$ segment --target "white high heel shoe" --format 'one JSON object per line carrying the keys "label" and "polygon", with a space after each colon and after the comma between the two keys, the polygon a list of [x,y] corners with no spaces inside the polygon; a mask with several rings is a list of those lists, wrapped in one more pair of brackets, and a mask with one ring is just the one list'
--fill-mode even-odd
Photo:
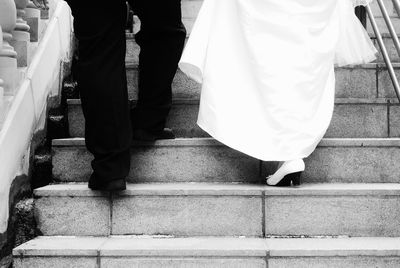
{"label": "white high heel shoe", "polygon": [[304,159],[295,159],[297,160],[292,160],[284,162],[278,170],[272,175],[268,177],[267,178],[267,185],[272,186],[289,186],[293,183],[294,187],[300,185],[300,177],[301,173],[305,170],[305,164],[303,160]]}

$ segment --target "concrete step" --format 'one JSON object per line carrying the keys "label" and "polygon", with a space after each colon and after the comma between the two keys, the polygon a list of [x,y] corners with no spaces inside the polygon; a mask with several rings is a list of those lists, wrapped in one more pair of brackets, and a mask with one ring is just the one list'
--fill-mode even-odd
{"label": "concrete step", "polygon": [[[397,15],[397,14],[394,7],[393,2],[392,0],[383,0],[383,3],[386,8],[387,12],[388,12],[389,16],[396,17]],[[373,13],[376,17],[382,17],[382,15],[377,1],[372,1],[372,3],[370,5],[372,9]]]}
{"label": "concrete step", "polygon": [[400,218],[400,184],[305,184],[298,188],[282,188],[242,184],[216,184],[190,183],[188,184],[137,184],[129,185],[126,191],[113,195],[89,190],[86,184],[64,184],[48,186],[35,190],[35,214],[39,229],[43,235],[90,236],[125,235],[169,235],[182,237],[193,236],[236,236],[259,237],[275,235],[314,236],[326,235],[331,236],[372,236],[393,237],[400,236],[399,222]]}
{"label": "concrete step", "polygon": [[[179,137],[185,137],[189,138],[194,137],[208,137],[210,136],[196,125],[199,106],[199,100],[176,100],[173,102],[173,106],[168,117],[167,126],[173,129],[176,136]],[[84,123],[84,119],[80,100],[67,100],[68,108],[69,128],[69,132],[71,137],[84,137],[84,131],[85,127]]]}
{"label": "concrete step", "polygon": [[340,267],[356,267],[360,268],[373,267],[381,267],[392,268],[400,266],[400,238],[371,238],[285,239],[222,238],[147,238],[123,236],[116,237],[89,238],[75,237],[39,237],[13,250],[15,268],[28,267],[32,268],[69,267],[102,268],[133,267],[149,268],[159,267],[170,268],[175,267],[208,268],[216,267],[221,268],[275,268],[279,267],[294,268],[312,268],[323,267],[327,268]]}
{"label": "concrete step", "polygon": [[[128,179],[131,182],[232,182],[263,183],[265,177],[260,175],[272,174],[275,170],[276,163],[266,162],[260,167],[260,161],[229,148],[210,138],[194,138],[190,139],[164,140],[153,143],[145,143],[137,142],[132,145],[131,170]],[[306,170],[303,176],[304,182],[334,182],[357,183],[361,182],[372,183],[378,182],[391,183],[400,183],[400,165],[398,159],[400,159],[400,139],[323,139],[316,150],[306,161]],[[92,157],[85,147],[85,142],[83,138],[53,140],[53,175],[55,180],[59,182],[78,182],[87,181],[91,173],[90,161]]]}
{"label": "concrete step", "polygon": [[[196,19],[201,6],[204,0],[191,0],[189,1],[182,1],[182,20],[187,30],[187,36],[190,36],[194,23]],[[385,43],[388,49],[392,60],[396,62],[400,62],[400,58],[395,49],[391,40],[389,36],[389,32],[378,5],[377,1],[373,1],[371,4],[372,10],[377,22],[378,26],[380,30],[383,35]],[[134,41],[134,35],[128,33],[127,38],[127,62],[132,63],[138,63],[138,56],[139,49],[137,45]],[[384,0],[384,4],[387,9],[388,13],[391,17],[391,19],[397,33],[400,34],[400,20],[394,8],[391,0]],[[372,38],[375,36],[369,19],[368,18],[367,29]],[[377,48],[379,47],[374,37],[373,39]],[[378,61],[383,61],[382,57],[380,54]],[[137,28],[141,28],[138,25]]]}
{"label": "concrete step", "polygon": [[[156,143],[137,142],[132,145],[131,170],[129,177],[129,181],[134,182],[208,182],[212,181],[219,182],[260,182],[260,161],[226,147],[212,139],[204,139],[184,139],[157,141]],[[86,181],[90,175],[91,171],[90,164],[92,157],[86,149],[84,139],[80,138],[75,139],[53,140],[53,175],[56,181],[64,181],[73,182]]]}
{"label": "concrete step", "polygon": [[[127,43],[126,62],[128,65],[137,64],[139,63],[139,55],[140,49],[136,42],[135,41],[134,37],[130,34],[128,35],[127,36]],[[400,58],[395,47],[392,39],[389,33],[387,32],[383,32],[382,35],[385,46],[392,61],[397,63],[400,62]],[[382,54],[380,52],[380,48],[374,33],[370,33],[371,39],[379,52],[378,57],[376,61],[381,63],[384,62]],[[396,33],[398,33],[398,35],[400,35],[400,31]],[[370,29],[369,32],[371,31]]]}
{"label": "concrete step", "polygon": [[[391,98],[396,97],[394,89],[386,68],[384,64],[371,63],[359,66],[351,66],[340,68],[336,68],[336,97],[339,98]],[[178,70],[172,85],[174,98],[177,99],[200,99],[201,85],[197,83]],[[138,93],[138,69],[136,64],[132,64],[127,66],[127,77],[129,93],[129,98],[136,100]],[[399,78],[400,78],[400,64],[395,63],[394,66]]]}
{"label": "concrete step", "polygon": [[[377,138],[400,137],[400,107],[397,100],[391,99],[341,99],[336,99],[336,103],[333,118],[330,127],[325,136],[328,138]],[[175,100],[172,109],[168,118],[167,126],[173,129],[178,137],[184,137],[188,138],[195,137],[208,137],[210,136],[196,125],[199,107],[199,100]],[[84,119],[80,100],[68,100],[69,134],[73,137],[84,137]]]}

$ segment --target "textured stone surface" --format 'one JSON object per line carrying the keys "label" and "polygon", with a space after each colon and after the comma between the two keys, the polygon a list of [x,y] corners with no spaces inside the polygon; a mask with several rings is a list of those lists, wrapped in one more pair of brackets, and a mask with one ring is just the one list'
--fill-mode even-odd
{"label": "textured stone surface", "polygon": [[266,242],[270,257],[332,257],[371,256],[399,256],[400,252],[400,247],[399,238],[371,237],[358,237],[354,238],[311,238],[301,239],[297,238],[267,239]]}
{"label": "textured stone surface", "polygon": [[187,258],[183,259],[175,258],[142,259],[138,258],[101,258],[101,267],[108,268],[133,267],[131,268],[157,268],[161,267],[166,268],[233,268],[242,268],[246,267],[257,268],[262,268],[267,267],[266,264],[265,259],[260,258],[258,259],[241,259],[231,258],[227,259],[217,258],[210,259],[194,258]]}
{"label": "textured stone surface", "polygon": [[[389,34],[389,31],[386,25],[386,23],[383,17],[377,17],[376,20],[378,27],[382,35],[383,34]],[[391,20],[395,29],[396,34],[397,33],[400,33],[400,19],[397,17],[391,17]],[[374,32],[369,20],[368,18],[367,26],[367,30],[370,35],[374,35]],[[376,14],[380,14],[379,12]]]}
{"label": "textured stone surface", "polygon": [[344,196],[339,195],[335,196],[271,196],[267,195],[265,203],[266,215],[266,234],[275,235],[338,235],[361,236],[400,236],[400,231],[398,223],[400,219],[400,212],[398,208],[400,205],[400,200],[399,196]]}
{"label": "textured stone surface", "polygon": [[40,236],[14,249],[13,252],[14,257],[44,256],[61,257],[69,256],[90,257],[94,257],[98,255],[98,250],[104,243],[108,241],[108,238],[92,237],[72,237],[60,236],[56,237],[50,236]]}
{"label": "textured stone surface", "polygon": [[173,197],[151,196],[144,196],[136,197],[116,197],[113,201],[113,235],[129,234],[164,235],[190,236],[262,236],[262,201],[260,196],[256,197],[217,197],[203,196],[197,197],[189,196]]}
{"label": "textured stone surface", "polygon": [[[30,62],[30,56],[32,55],[29,55],[31,45],[29,41],[24,41],[14,40],[14,39],[10,41],[10,45],[12,45],[17,53],[17,63],[18,67],[27,67]],[[30,40],[29,34],[28,32],[26,40]]]}
{"label": "textured stone surface", "polygon": [[[137,184],[129,185],[127,190],[112,198],[102,197],[100,192],[90,191],[85,184],[71,184],[69,185],[56,185],[44,187],[35,191],[35,195],[39,198],[37,204],[39,229],[46,235],[106,235],[110,233],[116,235],[126,234],[135,235],[150,235],[207,236],[215,235],[220,236],[262,236],[262,188],[258,186],[226,184]],[[113,209],[110,214],[110,201]]]}
{"label": "textured stone surface", "polygon": [[199,108],[199,101],[182,101],[174,104],[170,112],[169,116],[167,120],[167,126],[173,129],[176,136],[179,137],[185,137],[189,138],[196,137],[206,137],[210,136],[197,125],[197,120]]}
{"label": "textured stone surface", "polygon": [[108,199],[104,197],[96,197],[92,196],[88,197],[79,197],[75,196],[67,197],[62,197],[58,196],[57,198],[42,197],[36,200],[36,205],[35,212],[38,224],[38,229],[45,235],[101,235],[105,236],[109,234],[110,218],[110,209]]}
{"label": "textured stone surface", "polygon": [[[178,101],[175,101],[168,117],[167,126],[173,129],[176,136],[179,137],[205,137],[210,136],[202,130],[197,126],[197,118],[199,106],[199,101],[197,100],[192,101],[188,100],[182,100]],[[69,134],[73,137],[84,137],[84,119],[80,103],[82,103],[78,100],[69,100],[68,103]]]}
{"label": "textured stone surface", "polygon": [[[42,268],[53,267],[99,267],[93,265],[97,258],[97,264],[103,267],[200,267],[266,267],[266,260],[269,267],[322,267],[399,267],[400,245],[399,238],[355,238],[291,239],[260,239],[238,238],[217,238],[213,237],[201,238],[162,238],[119,236],[104,238],[58,237],[40,237],[14,250],[16,267],[38,267]],[[81,251],[77,251],[80,247]]]}
{"label": "textured stone surface", "polygon": [[[396,49],[394,45],[393,39],[389,36],[391,35],[384,35],[383,38],[384,43],[385,47],[392,62],[399,62],[400,60],[400,58]],[[379,52],[378,56],[377,61],[382,62],[384,62],[383,54],[381,52],[378,41],[374,38],[372,39],[375,45],[375,46]]]}
{"label": "textured stone surface", "polygon": [[336,97],[343,98],[375,98],[377,94],[376,79],[376,64],[368,64],[363,66],[355,67],[349,67],[337,68],[335,69],[336,81]]}
{"label": "textured stone surface", "polygon": [[[191,79],[182,72],[178,70],[173,81],[172,85],[173,99],[191,99],[198,100],[200,96],[200,92],[201,88],[200,84]],[[137,99],[138,91],[138,70],[136,65],[128,65],[127,70],[127,78],[129,97],[135,100]]]}
{"label": "textured stone surface", "polygon": [[[377,99],[373,100],[365,99],[351,99],[341,98],[336,100],[335,108],[331,124],[325,137],[338,137],[343,138],[347,137],[356,138],[368,138],[379,137],[384,138],[388,137],[388,102],[384,99]],[[167,122],[167,126],[173,129],[177,137],[191,138],[194,137],[208,137],[209,135],[197,126],[197,119],[199,107],[199,100],[175,100]],[[68,100],[69,133],[73,137],[84,137],[84,119],[79,100]]]}
{"label": "textured stone surface", "polygon": [[[390,17],[391,16],[396,16],[397,14],[394,8],[393,4],[391,0],[384,0],[382,1]],[[372,9],[374,15],[378,17],[382,17],[381,12],[378,4],[377,1],[372,1],[370,5]]]}
{"label": "textured stone surface", "polygon": [[400,171],[398,167],[398,159],[400,159],[400,151],[398,146],[389,147],[375,146],[363,147],[353,146],[320,146],[306,161],[306,170],[302,177],[305,182],[335,182],[352,183],[363,182],[367,183],[378,182],[400,182]]}
{"label": "textured stone surface", "polygon": [[[129,181],[134,182],[171,182],[175,181],[194,182],[259,182],[259,161],[243,154],[228,148],[210,139],[194,139],[192,140],[180,139],[169,141],[160,141],[154,144],[137,144],[132,147],[131,166],[131,171],[129,177]],[[92,158],[83,146],[79,146],[61,147],[53,146],[54,155],[53,158],[53,174],[58,180],[65,181],[82,181],[87,180],[91,172],[90,161]]]}
{"label": "textured stone surface", "polygon": [[367,104],[363,103],[336,103],[332,120],[329,128],[325,136],[326,137],[355,138],[360,137],[358,138],[388,137],[388,106],[385,102],[380,104],[374,103]]}
{"label": "textured stone surface", "polygon": [[[371,63],[359,66],[355,66],[336,68],[336,98],[375,98],[377,95],[377,71],[376,64]],[[172,85],[173,91],[173,99],[187,99],[198,100],[200,97],[201,85],[191,79],[178,69]],[[127,76],[129,95],[131,99],[137,99],[138,85],[138,75],[137,64],[132,64],[133,58],[127,68]],[[385,79],[381,84],[385,86],[387,85],[386,76],[381,79]],[[386,97],[386,94],[381,96],[382,97]],[[132,47],[136,47],[135,45],[131,45]]]}
{"label": "textured stone surface", "polygon": [[98,268],[97,261],[97,257],[69,257],[71,256],[65,257],[45,257],[37,256],[39,257],[23,258],[18,258],[14,259],[14,268],[51,268],[55,267],[60,268]]}
{"label": "textured stone surface", "polygon": [[241,258],[250,257],[266,257],[267,245],[264,240],[259,238],[229,237],[190,237],[186,238],[158,237],[148,237],[114,236],[109,239],[101,246],[100,255],[102,257],[163,257],[167,256],[176,257],[233,257]]}
{"label": "textured stone surface", "polygon": [[[378,71],[377,75],[378,79],[378,96],[386,98],[384,97],[394,98],[396,97],[395,90],[392,83],[389,73],[383,64],[382,66]],[[400,75],[400,65],[398,64],[394,64],[394,66],[397,78],[399,81]]]}
{"label": "textured stone surface", "polygon": [[53,146],[53,176],[56,181],[66,181],[70,182],[75,181],[88,181],[92,171],[91,170],[90,162],[92,161],[93,157],[89,154],[85,148],[81,146],[77,147],[72,146],[70,147],[64,147],[58,148]]}
{"label": "textured stone surface", "polygon": [[400,137],[400,106],[396,104],[390,106],[389,119],[390,117],[390,137]]}
{"label": "textured stone surface", "polygon": [[[203,182],[260,182],[260,169],[258,160],[249,158],[218,143],[211,139],[179,139],[171,141],[161,141],[152,145],[134,146],[132,160],[132,167],[129,180],[133,182],[164,182],[175,181],[188,182],[192,181]],[[400,157],[399,147],[400,143],[399,139],[324,139],[316,150],[306,161],[306,170],[303,177],[306,182],[347,182],[351,183],[360,182],[399,182],[400,174],[397,161]],[[90,164],[91,157],[84,147],[84,139],[54,140],[53,174],[59,181],[86,181],[90,173]],[[264,163],[261,171],[265,175],[271,163]]]}
{"label": "textured stone surface", "polygon": [[396,258],[388,256],[389,257],[357,257],[341,258],[337,257],[323,258],[278,258],[276,259],[272,258],[268,260],[268,267],[271,268],[335,268],[339,267],[354,268],[368,268],[372,267],[381,268],[381,267],[390,268],[400,267],[400,258],[396,257]]}

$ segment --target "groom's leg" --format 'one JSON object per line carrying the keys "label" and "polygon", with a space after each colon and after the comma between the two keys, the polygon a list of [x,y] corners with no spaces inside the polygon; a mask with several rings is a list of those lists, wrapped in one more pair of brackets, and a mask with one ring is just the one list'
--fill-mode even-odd
{"label": "groom's leg", "polygon": [[133,7],[135,12],[139,17],[141,21],[141,30],[136,36],[136,41],[140,46],[141,50],[139,58],[139,97],[137,106],[133,112],[132,116],[133,128],[154,131],[161,131],[165,126],[165,122],[171,107],[172,97],[171,85],[177,69],[177,65],[181,56],[184,45],[186,34],[182,21],[180,0],[133,0]]}
{"label": "groom's leg", "polygon": [[126,80],[125,63],[125,57],[126,43],[125,38],[126,8],[125,1],[121,0],[106,1],[68,0],[74,16],[74,22],[75,34],[79,42],[79,59],[77,69],[77,78],[81,96],[83,110],[86,122],[85,127],[86,147],[95,156],[92,165],[94,172],[90,182],[98,185],[106,184],[111,181],[123,179],[127,176],[130,168],[130,157],[129,150],[132,138]]}

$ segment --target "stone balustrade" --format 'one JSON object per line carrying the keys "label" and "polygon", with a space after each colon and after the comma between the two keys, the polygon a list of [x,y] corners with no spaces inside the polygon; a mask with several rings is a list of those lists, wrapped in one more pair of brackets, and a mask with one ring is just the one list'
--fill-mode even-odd
{"label": "stone balustrade", "polygon": [[[1,118],[3,118],[4,114],[4,90],[3,85],[4,83],[2,79],[0,77],[0,126],[2,125],[2,121]],[[1,51],[3,44],[3,37],[1,25],[0,26],[0,51]]]}
{"label": "stone balustrade", "polygon": [[17,15],[16,26],[13,32],[13,37],[12,44],[16,51],[18,55],[17,59],[18,67],[27,67],[29,63],[30,57],[29,53],[30,51],[29,47],[30,39],[30,32],[29,34],[30,27],[24,19],[26,13],[25,10],[28,4],[28,0],[14,0],[16,5],[17,11]]}
{"label": "stone balustrade", "polygon": [[30,28],[29,32],[30,34],[30,41],[33,42],[38,42],[39,38],[39,34],[41,27],[41,23],[40,25],[41,19],[41,13],[40,9],[36,7],[32,1],[29,1],[25,10],[25,14],[24,18]]}
{"label": "stone balustrade", "polygon": [[36,7],[31,0],[0,0],[0,29],[2,29],[0,37],[0,126],[0,130],[7,113],[7,110],[11,103],[9,103],[16,94],[27,67],[38,43],[40,36],[45,24],[42,18],[41,10]]}
{"label": "stone balustrade", "polygon": [[17,13],[15,4],[13,0],[0,0],[0,25],[3,31],[3,37],[2,39],[3,43],[0,50],[0,76],[4,81],[4,95],[14,95],[17,85],[17,54],[13,46],[11,45],[13,40],[13,36],[12,34],[14,30],[16,25]]}
{"label": "stone balustrade", "polygon": [[6,105],[4,99],[4,94],[3,81],[4,80],[0,79],[0,130],[3,123],[5,116],[5,107]]}

